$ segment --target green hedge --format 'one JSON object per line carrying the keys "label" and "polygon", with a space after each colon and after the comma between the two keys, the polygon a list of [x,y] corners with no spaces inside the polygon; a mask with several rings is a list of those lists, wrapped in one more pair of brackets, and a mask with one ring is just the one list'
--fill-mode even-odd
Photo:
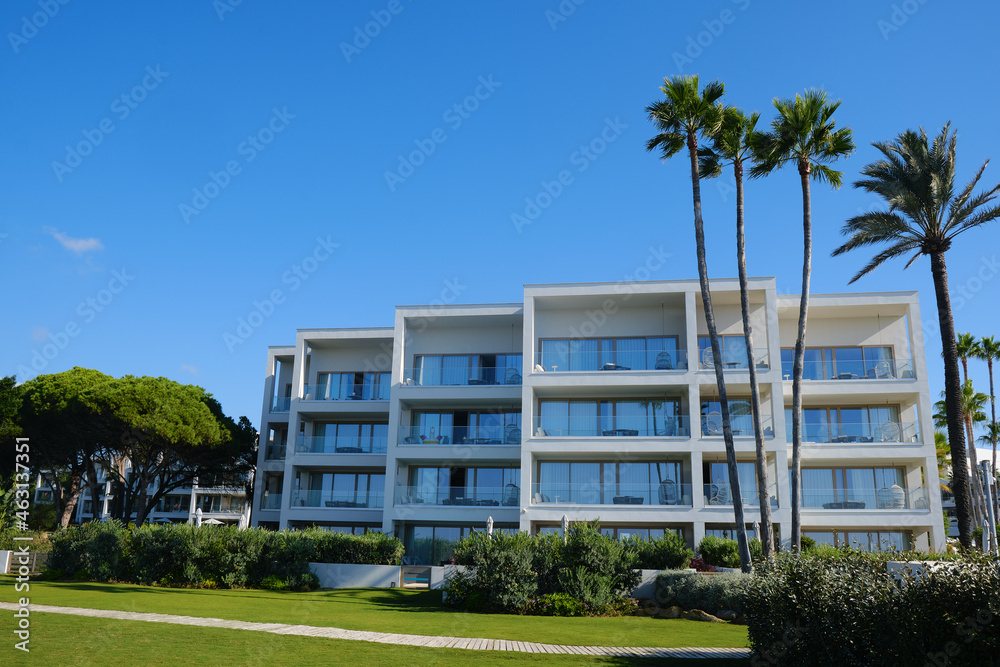
{"label": "green hedge", "polygon": [[752,575],[738,573],[704,574],[683,571],[663,573],[657,576],[655,583],[655,601],[663,607],[678,606],[686,610],[698,609],[713,614],[724,608],[741,614],[745,609],[744,599],[746,587]]}
{"label": "green hedge", "polygon": [[469,571],[453,576],[445,586],[448,604],[474,611],[551,614],[562,611],[568,615],[618,613],[619,609],[635,607],[621,604],[638,583],[639,575],[635,570],[638,554],[635,543],[623,542],[601,535],[597,522],[572,524],[566,542],[558,534],[532,537],[525,533],[508,534],[496,533],[491,538],[476,531],[455,545],[454,554],[457,564],[472,566]]}
{"label": "green hedge", "polygon": [[300,589],[317,587],[318,581],[309,568],[309,562],[379,564],[400,564],[404,547],[397,539],[378,533],[355,536],[316,529],[277,532],[253,528],[241,531],[234,527],[175,525],[126,527],[116,520],[71,527],[51,535],[50,578],[68,578],[175,586],[236,587],[261,587],[266,580],[267,587]]}
{"label": "green hedge", "polygon": [[877,553],[869,554],[846,550],[838,558],[816,558],[784,553],[770,563],[762,563],[747,585],[745,603],[750,642],[757,660],[777,664],[816,665],[998,665],[1000,597],[1000,564],[983,554],[967,554],[962,562],[945,562],[923,576],[893,576],[887,572],[886,560],[905,559],[905,554]]}

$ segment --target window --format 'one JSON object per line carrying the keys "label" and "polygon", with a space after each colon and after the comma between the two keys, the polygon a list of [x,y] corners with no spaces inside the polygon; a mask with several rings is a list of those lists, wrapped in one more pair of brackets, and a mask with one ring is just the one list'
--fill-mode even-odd
{"label": "window", "polygon": [[[806,348],[804,354],[803,378],[813,380],[836,379],[874,378],[884,379],[898,377],[892,346],[866,346],[864,347]],[[781,351],[782,369],[783,375],[790,379],[792,375],[794,356],[794,349],[784,347]]]}
{"label": "window", "polygon": [[[727,462],[703,462],[703,477],[705,484],[705,493],[708,504],[713,505],[729,505],[733,503],[733,495]],[[756,466],[756,462],[737,462],[737,467],[739,479],[740,493],[745,505],[759,506]]]}
{"label": "window", "polygon": [[412,413],[409,437],[422,442],[435,440],[442,444],[454,443],[491,444],[505,444],[512,429],[521,430],[521,411],[511,408],[444,411],[416,411]]}
{"label": "window", "polygon": [[[803,407],[803,442],[823,443],[872,442],[900,442],[916,435],[915,424],[902,425],[899,421],[900,406],[882,405],[878,406],[843,407]],[[786,436],[789,442],[792,438],[792,408],[785,408]]]}
{"label": "window", "polygon": [[414,379],[419,386],[438,386],[520,384],[521,380],[522,354],[495,354],[451,355],[416,355],[414,362]]}
{"label": "window", "polygon": [[812,539],[818,544],[826,544],[834,546],[847,546],[864,551],[891,550],[905,551],[911,548],[911,533],[907,531],[878,531],[864,532],[835,530],[837,531],[803,531],[802,535]]}
{"label": "window", "polygon": [[[747,368],[748,360],[745,336],[741,335],[722,335],[718,336],[723,358],[724,367],[731,369],[740,368]],[[714,358],[711,351],[711,341],[709,336],[698,336],[700,368],[709,369],[714,368]]]}
{"label": "window", "polygon": [[335,373],[318,373],[316,387],[312,398],[316,400],[388,400],[391,387],[391,374],[386,372],[337,372]]}
{"label": "window", "polygon": [[[730,411],[731,425],[734,436],[750,435],[754,434],[752,403],[749,398],[741,398],[729,397],[728,402]],[[706,436],[723,436],[723,431],[721,413],[721,402],[717,400],[710,400],[701,402],[702,434]]]}
{"label": "window", "polygon": [[499,505],[506,499],[509,485],[520,488],[520,468],[468,467],[411,467],[409,471],[410,500],[429,504],[452,505]]}
{"label": "window", "polygon": [[362,453],[385,452],[388,438],[388,424],[356,423],[316,423],[314,430],[314,436],[310,446],[305,449],[315,453]]}
{"label": "window", "polygon": [[652,397],[647,399],[638,399],[622,401],[601,400],[595,401],[539,401],[540,427],[545,434],[553,436],[599,436],[603,435],[660,436],[684,435],[685,426],[680,414],[680,398]]}
{"label": "window", "polygon": [[[802,507],[807,508],[840,509],[868,509],[889,508],[894,505],[906,506],[905,476],[902,468],[802,468]],[[892,490],[895,485],[900,491]]]}
{"label": "window", "polygon": [[[647,462],[577,462],[541,461],[538,465],[538,482],[535,502],[567,502],[583,504],[682,504],[684,493],[681,461]],[[672,485],[672,491],[661,490],[662,483]]]}
{"label": "window", "polygon": [[541,364],[547,371],[555,368],[560,371],[598,371],[609,365],[620,370],[653,370],[660,366],[666,369],[668,362],[660,353],[669,354],[669,368],[685,368],[684,360],[678,357],[678,337],[674,336],[588,339],[546,339],[540,341],[540,354]]}

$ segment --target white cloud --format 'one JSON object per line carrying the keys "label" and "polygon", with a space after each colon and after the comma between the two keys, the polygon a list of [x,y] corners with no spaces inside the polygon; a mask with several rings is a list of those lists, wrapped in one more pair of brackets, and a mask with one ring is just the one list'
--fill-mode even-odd
{"label": "white cloud", "polygon": [[185,364],[180,365],[180,370],[183,371],[188,372],[194,375],[197,375],[199,371],[196,367]]}
{"label": "white cloud", "polygon": [[81,255],[87,252],[104,249],[104,247],[100,240],[94,237],[86,238],[74,238],[51,227],[43,227],[43,231],[57,240],[62,246],[78,255]]}

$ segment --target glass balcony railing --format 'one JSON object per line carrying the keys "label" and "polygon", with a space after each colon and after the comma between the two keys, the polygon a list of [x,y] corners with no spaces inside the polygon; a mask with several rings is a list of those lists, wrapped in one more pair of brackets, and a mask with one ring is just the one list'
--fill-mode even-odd
{"label": "glass balcony railing", "polygon": [[[726,370],[746,370],[748,367],[748,361],[744,350],[740,354],[726,353],[723,356],[723,368]],[[754,348],[754,359],[758,370],[766,370],[770,368],[769,353],[767,348]],[[704,348],[701,352],[699,362],[699,368],[702,370],[714,370],[714,357],[711,348]]]}
{"label": "glass balcony railing", "polygon": [[[919,424],[915,422],[902,422],[888,421],[880,424],[857,423],[809,422],[803,424],[803,442],[810,443],[905,443],[920,442]],[[792,442],[792,420],[786,419],[786,440]]]}
{"label": "glass balcony railing", "polygon": [[877,489],[832,489],[802,488],[802,508],[813,509],[857,510],[870,509],[908,509],[912,510],[929,509],[928,495],[925,489],[905,489],[897,486]]}
{"label": "glass balcony railing", "polygon": [[[846,380],[869,379],[889,380],[896,379],[914,379],[915,375],[910,359],[890,359],[878,361],[839,361],[835,363],[831,360],[823,361],[805,361],[803,365],[803,380]],[[790,359],[782,362],[782,372],[784,380],[792,380],[793,363]]]}
{"label": "glass balcony railing", "polygon": [[466,445],[497,445],[520,446],[522,435],[520,427],[512,425],[505,427],[496,426],[488,427],[471,427],[445,426],[440,428],[415,426],[405,426],[400,428],[399,445],[453,445],[457,444]]}
{"label": "glass balcony railing", "polygon": [[284,460],[286,456],[286,445],[279,445],[271,444],[266,446],[265,455],[265,460]]}
{"label": "glass balcony railing", "polygon": [[[723,429],[721,413],[716,412],[701,416],[702,426],[702,437],[723,437]],[[734,437],[754,437],[753,415],[731,415],[731,423]],[[771,415],[764,415],[761,420],[764,438],[774,438]]]}
{"label": "glass balcony railing", "polygon": [[282,496],[280,493],[269,493],[265,492],[261,500],[260,510],[277,510],[281,508]]}
{"label": "glass balcony railing", "polygon": [[690,421],[688,416],[665,416],[654,419],[646,417],[631,419],[620,417],[616,419],[592,417],[546,418],[535,418],[534,437],[690,437]]}
{"label": "glass balcony railing", "polygon": [[688,367],[687,350],[624,352],[613,353],[593,351],[572,352],[555,355],[542,355],[540,365],[543,370],[538,372],[575,372],[661,370],[686,370]]}
{"label": "glass balcony railing", "polygon": [[271,412],[278,413],[290,411],[290,397],[273,397],[272,399]]}
{"label": "glass balcony railing", "polygon": [[382,493],[373,490],[366,495],[362,493],[333,493],[328,490],[299,490],[292,493],[292,507],[321,508],[382,508],[384,504],[384,497]]}
{"label": "glass balcony railing", "polygon": [[474,367],[474,368],[446,369],[437,368],[433,369],[409,368],[404,368],[402,385],[407,386],[497,386],[501,385],[518,386],[522,384],[521,368],[512,367]]}
{"label": "glass balcony railing", "polygon": [[[727,483],[717,483],[715,484],[705,484],[703,489],[705,506],[731,506],[735,503],[731,486]],[[759,507],[759,498],[756,484],[741,486],[740,493],[744,506]],[[772,508],[778,507],[776,484],[771,484],[769,494]]]}
{"label": "glass balcony railing", "polygon": [[296,441],[296,453],[337,454],[384,454],[387,450],[387,438],[375,436],[365,438],[344,436],[309,436],[299,435]]}
{"label": "glass balcony railing", "polygon": [[396,488],[395,497],[395,505],[475,506],[495,506],[518,507],[520,500],[520,494],[519,487],[513,483],[500,487],[464,487],[402,486]]}
{"label": "glass balcony railing", "polygon": [[344,400],[388,401],[390,392],[388,384],[351,384],[331,386],[323,385],[304,385],[303,400],[309,401]]}
{"label": "glass balcony railing", "polygon": [[531,504],[562,503],[592,505],[651,505],[666,506],[673,505],[690,507],[692,503],[692,486],[688,484],[678,484],[671,481],[655,484],[602,483],[595,481],[580,483],[538,483],[532,485]]}

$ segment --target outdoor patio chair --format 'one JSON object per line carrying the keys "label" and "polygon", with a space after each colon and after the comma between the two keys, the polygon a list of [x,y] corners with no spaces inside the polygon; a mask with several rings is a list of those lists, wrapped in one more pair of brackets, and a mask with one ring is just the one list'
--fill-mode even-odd
{"label": "outdoor patio chair", "polygon": [[658,490],[658,494],[659,504],[664,505],[673,505],[678,503],[677,483],[672,480],[667,480],[660,483]]}
{"label": "outdoor patio chair", "polygon": [[522,382],[521,374],[514,368],[507,368],[505,374],[505,385],[520,385]]}
{"label": "outdoor patio chair", "polygon": [[655,370],[671,370],[674,368],[672,358],[669,352],[660,352],[657,356],[655,362]]}

